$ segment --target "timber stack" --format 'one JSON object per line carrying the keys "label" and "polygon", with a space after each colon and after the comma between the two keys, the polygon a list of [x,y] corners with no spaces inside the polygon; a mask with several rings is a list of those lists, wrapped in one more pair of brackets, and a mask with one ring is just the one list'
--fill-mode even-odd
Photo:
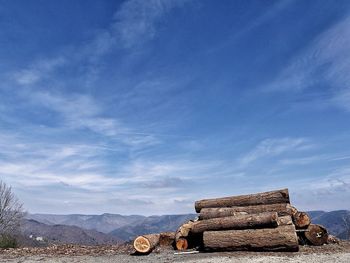
{"label": "timber stack", "polygon": [[252,194],[200,200],[195,202],[195,209],[198,214],[197,219],[183,224],[179,227],[175,233],[169,234],[156,234],[137,237],[134,242],[134,248],[140,253],[150,253],[155,247],[161,243],[165,235],[167,240],[166,244],[172,244],[174,248],[181,251],[195,248],[204,251],[229,251],[242,250],[265,251],[289,251],[293,252],[299,250],[299,245],[322,245],[329,242],[328,232],[323,226],[312,224],[310,218],[307,213],[299,211],[294,207],[290,203],[289,193],[288,189],[287,189]]}

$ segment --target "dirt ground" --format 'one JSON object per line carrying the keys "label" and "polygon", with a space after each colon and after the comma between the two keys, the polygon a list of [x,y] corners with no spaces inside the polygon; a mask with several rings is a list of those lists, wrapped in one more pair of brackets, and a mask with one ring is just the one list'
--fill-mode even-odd
{"label": "dirt ground", "polygon": [[48,248],[41,248],[31,249],[27,248],[4,250],[0,251],[0,262],[18,263],[23,262],[48,262],[52,263],[57,262],[61,263],[66,262],[81,262],[96,263],[103,262],[110,263],[114,262],[127,263],[136,262],[143,263],[166,262],[207,263],[248,262],[256,263],[301,262],[315,262],[350,263],[350,242],[343,241],[339,244],[333,244],[316,247],[307,246],[301,247],[299,252],[290,253],[282,252],[222,252],[175,255],[173,250],[167,249],[158,249],[149,255],[143,256],[133,255],[133,250],[129,245],[119,246],[103,246],[97,247],[75,246],[59,246]]}

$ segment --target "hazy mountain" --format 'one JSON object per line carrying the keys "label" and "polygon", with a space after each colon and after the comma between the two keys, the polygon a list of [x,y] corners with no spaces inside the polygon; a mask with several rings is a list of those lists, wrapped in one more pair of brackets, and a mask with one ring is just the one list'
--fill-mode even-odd
{"label": "hazy mountain", "polygon": [[[29,214],[27,217],[35,220],[44,224],[44,229],[48,229],[50,225],[52,231],[57,234],[53,229],[58,228],[64,228],[62,225],[79,227],[73,231],[86,231],[78,235],[83,236],[84,234],[89,241],[92,235],[96,239],[95,235],[100,234],[101,242],[107,242],[108,238],[120,239],[126,241],[132,239],[137,235],[167,231],[174,231],[184,222],[196,218],[195,214],[174,215],[152,216],[147,217],[137,215],[125,216],[117,214],[87,215],[61,215],[39,214]],[[350,239],[350,211],[342,210],[329,212],[321,211],[312,211],[308,212],[311,218],[313,223],[324,225],[331,234],[343,239]],[[102,233],[96,232],[98,231],[105,233],[105,236],[101,236]],[[68,240],[73,240],[73,237],[69,237]],[[73,228],[68,228],[68,232]],[[87,230],[96,230],[94,232]],[[38,230],[41,228],[37,226]],[[60,226],[56,226],[58,223]]]}
{"label": "hazy mountain", "polygon": [[154,216],[148,217],[138,224],[130,224],[130,225],[115,229],[114,231],[110,232],[110,234],[116,237],[120,238],[124,240],[130,240],[139,235],[145,234],[162,232],[167,231],[174,231],[183,223],[187,221],[196,217],[196,215],[192,214],[186,214],[184,215],[172,215]]}
{"label": "hazy mountain", "polygon": [[108,214],[107,213],[100,215],[86,215],[76,214],[66,215],[44,214],[31,214],[27,215],[27,219],[32,219],[45,224],[51,225],[60,224],[60,225],[77,226],[86,229],[91,229],[99,231],[104,233],[108,233],[118,228],[132,224],[138,223],[143,221],[147,217],[137,215],[125,216],[117,214]]}
{"label": "hazy mountain", "polygon": [[95,230],[91,230],[83,229],[79,227],[75,226],[59,225],[49,225],[30,219],[24,219],[22,223],[21,230],[22,234],[26,239],[30,238],[37,243],[41,243],[48,244],[52,243],[59,244],[70,244],[93,245],[112,244],[121,243],[122,240],[107,234],[99,232]]}
{"label": "hazy mountain", "polygon": [[106,234],[110,233],[114,237],[118,239],[127,240],[131,239],[140,234],[154,233],[164,231],[175,231],[182,223],[191,219],[195,218],[196,214],[174,215],[152,216],[147,217],[138,215],[124,216],[117,214],[87,215],[80,215],[76,214],[70,215],[35,214],[34,214],[28,214],[26,219],[31,219],[40,222],[44,224],[53,226],[59,224],[59,225],[76,226],[84,229],[95,230],[102,232]]}

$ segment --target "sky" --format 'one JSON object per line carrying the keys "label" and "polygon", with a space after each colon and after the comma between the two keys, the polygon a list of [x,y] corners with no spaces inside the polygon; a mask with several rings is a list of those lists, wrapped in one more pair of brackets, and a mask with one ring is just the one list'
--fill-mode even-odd
{"label": "sky", "polygon": [[151,215],[193,213],[195,200],[288,188],[292,204],[300,210],[323,210],[350,209],[350,87],[350,1],[261,0],[127,0],[123,1],[93,0],[0,0],[0,179],[10,186],[28,212],[64,214],[72,213],[95,214],[110,213]]}

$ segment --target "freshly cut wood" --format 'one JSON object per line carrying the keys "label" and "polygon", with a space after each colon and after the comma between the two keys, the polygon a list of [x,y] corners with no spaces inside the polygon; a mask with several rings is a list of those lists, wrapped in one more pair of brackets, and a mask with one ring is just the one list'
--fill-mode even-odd
{"label": "freshly cut wood", "polygon": [[278,190],[260,193],[254,194],[227,197],[211,199],[206,199],[195,202],[195,208],[196,212],[200,212],[202,208],[223,207],[242,206],[257,205],[261,205],[281,203],[290,203],[288,189],[281,189],[283,190]]}
{"label": "freshly cut wood", "polygon": [[328,239],[328,234],[327,230],[323,226],[314,224],[310,224],[305,232],[305,236],[309,242],[313,245],[319,246],[327,243]]}
{"label": "freshly cut wood", "polygon": [[294,225],[287,225],[283,226],[280,226],[276,228],[256,229],[238,230],[214,231],[204,231],[203,238],[204,247],[209,250],[227,251],[232,250],[246,250],[269,251],[298,251],[299,248],[298,243],[298,239],[296,234]]}
{"label": "freshly cut wood", "polygon": [[159,245],[162,246],[173,246],[175,241],[175,232],[164,232],[160,233],[159,241]]}
{"label": "freshly cut wood", "polygon": [[189,234],[191,230],[192,226],[194,222],[192,221],[188,221],[188,222],[181,225],[177,230],[175,234],[175,240],[176,244],[177,242],[180,238],[187,237],[188,237]]}
{"label": "freshly cut wood", "polygon": [[291,216],[288,215],[284,216],[278,217],[277,222],[279,226],[286,225],[293,225],[293,221]]}
{"label": "freshly cut wood", "polygon": [[183,250],[187,250],[188,248],[188,242],[186,238],[180,237],[182,238],[179,238],[176,242],[176,249],[181,251]]}
{"label": "freshly cut wood", "polygon": [[235,216],[243,214],[254,214],[266,212],[277,212],[279,216],[289,215],[293,215],[294,211],[293,207],[287,203],[279,203],[275,204],[260,205],[242,206],[227,207],[205,208],[201,209],[199,217],[201,220],[206,219],[224,217],[231,216]]}
{"label": "freshly cut wood", "polygon": [[192,226],[190,230],[191,233],[201,233],[205,231],[212,230],[241,229],[271,227],[278,227],[278,214],[275,212],[266,212],[266,213],[243,215],[232,216],[219,218],[215,218],[193,222]]}
{"label": "freshly cut wood", "polygon": [[308,214],[304,212],[297,212],[297,213],[293,215],[293,221],[297,229],[301,229],[306,228],[310,225],[311,221],[311,220]]}
{"label": "freshly cut wood", "polygon": [[135,250],[140,253],[145,254],[150,253],[159,243],[160,234],[151,234],[147,235],[139,236],[134,240],[133,245]]}

